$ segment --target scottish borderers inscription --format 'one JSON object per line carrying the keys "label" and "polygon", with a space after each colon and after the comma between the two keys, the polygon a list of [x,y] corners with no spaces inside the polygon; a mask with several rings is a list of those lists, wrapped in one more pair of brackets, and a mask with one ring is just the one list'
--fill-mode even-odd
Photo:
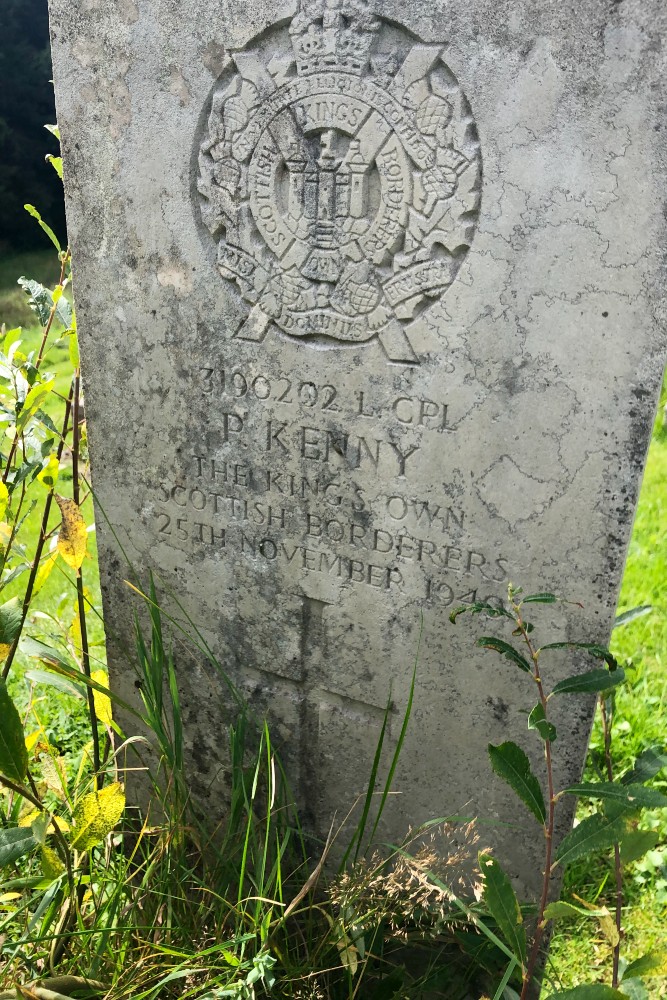
{"label": "scottish borderers inscription", "polygon": [[[410,826],[449,813],[501,821],[484,827],[509,870],[532,892],[540,881],[533,822],[489,770],[486,745],[524,737],[530,693],[517,693],[513,665],[474,647],[475,628],[448,624],[452,607],[478,598],[503,599],[509,579],[529,589],[561,592],[585,605],[549,608],[542,637],[607,640],[664,358],[663,233],[665,79],[660,0],[618,4],[529,0],[363,4],[358,0],[278,0],[272,5],[221,0],[51,0],[55,76],[65,168],[112,680],[126,700],[137,695],[125,652],[134,640],[126,553],[144,579],[151,569],[180,600],[220,663],[270,721],[309,828],[322,837],[364,787],[390,693],[389,752],[395,744],[419,646],[415,703],[382,836],[396,842]],[[227,689],[206,661],[177,649],[191,789],[214,818],[225,810]],[[559,727],[559,787],[579,779],[591,714],[562,700]],[[574,669],[565,656],[555,672]]]}
{"label": "scottish borderers inscription", "polygon": [[290,24],[273,29],[232,56],[231,64],[215,85],[206,135],[199,154],[201,218],[217,242],[219,273],[235,282],[252,309],[236,336],[260,342],[273,322],[284,333],[316,342],[362,343],[377,338],[391,361],[416,362],[406,326],[427,304],[450,287],[469,248],[478,214],[481,164],[477,134],[468,102],[443,58],[442,45],[423,45],[405,31],[374,15],[361,0],[303,0]]}

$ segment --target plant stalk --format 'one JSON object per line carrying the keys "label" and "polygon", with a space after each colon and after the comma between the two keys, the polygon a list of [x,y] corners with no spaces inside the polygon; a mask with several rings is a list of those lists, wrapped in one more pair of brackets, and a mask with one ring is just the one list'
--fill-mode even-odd
{"label": "plant stalk", "polygon": [[[32,598],[34,587],[45,542],[48,535],[48,522],[54,494],[53,487],[48,493],[44,508],[37,546],[30,573],[23,603],[21,625],[5,662],[1,676],[6,679],[10,671],[18,646]],[[57,450],[57,458],[60,463],[65,444],[74,390],[74,382],[73,380],[68,398],[66,402],[62,433]]]}
{"label": "plant stalk", "polygon": [[[77,368],[74,378],[72,461],[73,489],[73,501],[80,507],[79,455],[80,441],[80,369]],[[78,616],[81,639],[81,652],[83,672],[87,678],[91,679],[90,655],[87,633],[85,601],[82,568],[78,567],[76,578]],[[101,789],[103,782],[103,776],[101,772],[101,761],[98,722],[95,706],[93,689],[87,685],[87,696],[93,748],[93,762],[95,774],[96,788]]]}
{"label": "plant stalk", "polygon": [[[614,861],[616,890],[615,911],[615,922],[618,939],[613,949],[612,970],[612,988],[616,989],[619,982],[620,949],[622,933],[623,881],[620,850],[620,845],[617,841],[614,845]],[[612,783],[614,779],[611,751],[611,727],[612,721],[607,710],[604,696],[599,697],[603,728],[605,761],[608,781]]]}
{"label": "plant stalk", "polygon": [[[4,775],[0,775],[0,783],[32,804],[41,812],[47,811],[38,796],[34,794],[30,789],[16,782]],[[53,827],[63,858],[67,871],[70,889],[72,889],[74,881],[73,876],[68,845],[55,817],[50,814]],[[32,777],[28,774],[29,779],[32,783]]]}
{"label": "plant stalk", "polygon": [[[51,308],[47,322],[44,329],[40,346],[35,364],[35,369],[38,370],[41,364],[49,334],[51,330],[56,313],[57,306],[57,302],[54,302]],[[15,434],[10,450],[2,477],[2,482],[6,484],[12,465],[17,446],[20,438],[20,434]],[[68,249],[61,259],[61,269],[59,283],[61,286],[64,281],[67,261],[69,260],[70,254]]]}
{"label": "plant stalk", "polygon": [[[555,823],[555,795],[551,746],[551,740],[547,737],[544,741],[548,797],[548,807],[547,822],[544,828],[545,844],[545,863],[542,890],[538,911],[536,928],[527,964],[524,970],[520,1000],[528,1000],[544,932],[544,914],[548,901],[552,860],[554,827]],[[520,607],[515,604],[514,609],[518,626],[528,650],[534,667],[534,679],[537,686],[540,702],[546,719],[548,710],[548,702],[544,692],[540,670],[538,653],[533,647],[521,616]]]}

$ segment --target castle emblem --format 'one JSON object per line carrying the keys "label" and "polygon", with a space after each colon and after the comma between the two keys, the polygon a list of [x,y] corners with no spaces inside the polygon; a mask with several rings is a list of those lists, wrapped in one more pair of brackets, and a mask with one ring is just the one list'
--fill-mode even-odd
{"label": "castle emblem", "polygon": [[234,281],[250,309],[237,337],[260,342],[274,325],[289,336],[319,343],[362,343],[376,338],[392,362],[416,363],[409,327],[422,310],[451,286],[469,248],[478,216],[481,167],[479,144],[470,108],[438,45],[421,44],[402,29],[372,14],[364,0],[302,0],[289,26],[276,27],[234,54],[213,90],[207,131],[199,150],[199,204],[202,220],[217,244],[217,264],[222,277]]}

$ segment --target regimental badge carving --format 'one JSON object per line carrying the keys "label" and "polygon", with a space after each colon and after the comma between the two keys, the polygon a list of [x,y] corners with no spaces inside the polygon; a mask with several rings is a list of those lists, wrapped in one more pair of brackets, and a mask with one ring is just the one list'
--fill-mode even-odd
{"label": "regimental badge carving", "polygon": [[373,14],[362,0],[302,0],[290,24],[270,29],[233,56],[213,90],[207,132],[199,148],[199,207],[204,224],[216,242],[220,275],[235,282],[251,308],[237,337],[260,342],[273,324],[288,336],[330,346],[378,340],[392,362],[417,362],[410,338],[410,323],[452,284],[470,246],[478,217],[481,167],[479,143],[469,104],[443,58],[443,46],[422,44],[404,30]]}

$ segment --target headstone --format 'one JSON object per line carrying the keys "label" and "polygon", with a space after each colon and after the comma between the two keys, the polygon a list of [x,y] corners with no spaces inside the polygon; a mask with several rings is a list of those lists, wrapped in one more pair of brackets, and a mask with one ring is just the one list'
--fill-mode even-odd
{"label": "headstone", "polygon": [[[526,745],[541,770],[540,748],[525,729],[535,693],[516,667],[473,644],[494,622],[448,623],[453,607],[480,598],[503,599],[509,579],[527,590],[550,590],[584,605],[547,607],[539,618],[542,639],[608,639],[664,361],[664,11],[659,0],[519,0],[400,3],[396,0],[278,0],[271,4],[206,0],[51,0],[54,70],[63,149],[111,670],[114,686],[129,699],[137,696],[126,653],[133,641],[127,556],[144,582],[150,570],[178,598],[225,669],[260,711],[266,710],[309,827],[322,836],[365,787],[388,698],[392,699],[387,748],[396,747],[417,657],[415,701],[386,819],[387,838],[433,817],[457,814],[501,821],[483,832],[529,892],[540,883],[540,839],[533,821],[489,767],[486,745],[512,738]],[[190,786],[214,817],[224,809],[225,687],[202,657],[180,662]],[[557,781],[577,780],[584,758],[593,704],[565,697],[558,706]],[[552,682],[584,665],[564,654],[551,667]],[[564,808],[558,836],[572,819]]]}

